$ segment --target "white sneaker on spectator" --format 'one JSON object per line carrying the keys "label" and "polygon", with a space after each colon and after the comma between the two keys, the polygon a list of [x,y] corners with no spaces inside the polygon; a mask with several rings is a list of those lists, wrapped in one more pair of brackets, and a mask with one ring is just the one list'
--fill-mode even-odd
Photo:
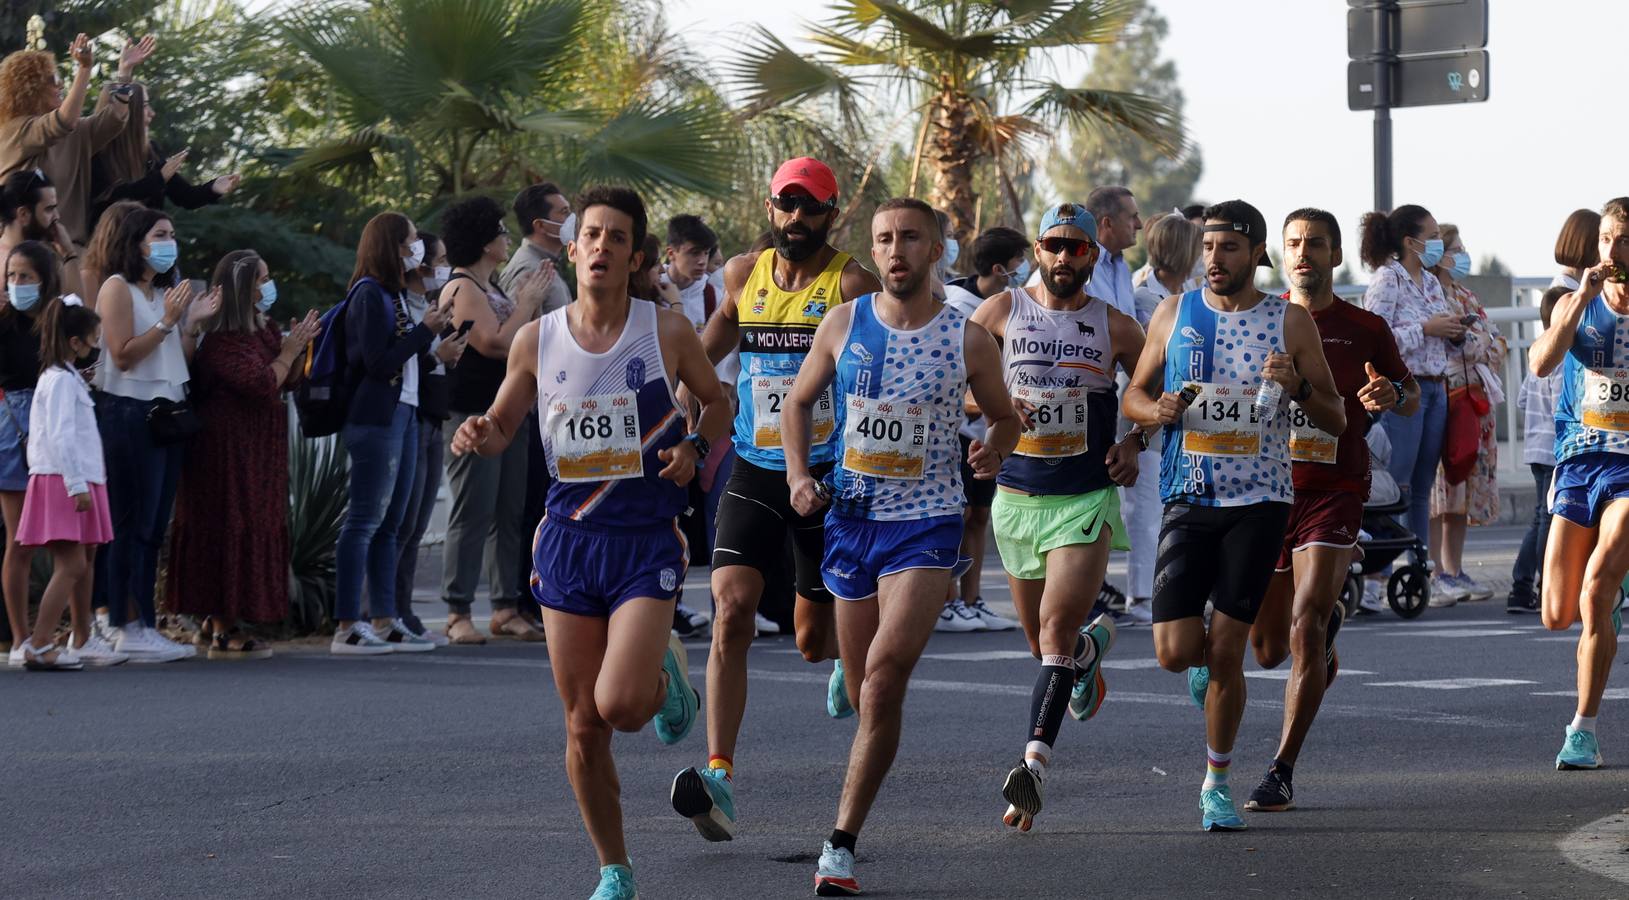
{"label": "white sneaker on spectator", "polygon": [[755,613],[754,620],[755,624],[756,636],[779,635],[781,632],[780,626],[760,613]]}
{"label": "white sneaker on spectator", "polygon": [[102,667],[118,665],[130,661],[130,656],[115,649],[93,628],[90,635],[83,645],[74,648],[71,637],[64,644],[75,652],[85,665],[95,667]]}
{"label": "white sneaker on spectator", "polygon": [[1462,572],[1454,578],[1460,588],[1466,592],[1466,599],[1473,601],[1481,601],[1490,599],[1493,595],[1493,589],[1484,583],[1478,581],[1466,573]]}
{"label": "white sneaker on spectator", "polygon": [[437,648],[442,647],[449,646],[450,642],[447,637],[443,633],[427,627],[423,627],[421,622],[422,630],[416,631],[409,627],[410,631],[417,636],[428,641]]}
{"label": "white sneaker on spectator", "polygon": [[347,628],[338,628],[330,645],[331,655],[347,655],[370,656],[389,654],[395,650],[395,645],[386,642],[375,633],[369,623],[364,621],[357,621]]}
{"label": "white sneaker on spectator", "polygon": [[1445,608],[1454,606],[1468,596],[1468,592],[1453,578],[1438,574],[1433,576],[1430,580],[1429,597],[1428,606],[1432,608]]}
{"label": "white sneaker on spectator", "polygon": [[389,629],[380,638],[391,646],[393,652],[428,652],[436,649],[436,645],[428,639],[412,631],[400,618],[391,620]]}
{"label": "white sneaker on spectator", "polygon": [[1007,631],[1014,630],[1019,627],[1019,623],[996,614],[986,605],[982,597],[977,597],[972,605],[968,607],[984,625],[986,630],[995,631]]}
{"label": "white sneaker on spectator", "polygon": [[1134,600],[1128,602],[1125,612],[1126,616],[1132,620],[1131,624],[1142,626],[1151,626],[1153,621],[1152,616],[1152,604],[1150,599]]}
{"label": "white sneaker on spectator", "polygon": [[25,661],[25,655],[20,643],[13,646],[8,653],[8,667],[13,668],[20,668],[24,667]]}
{"label": "white sneaker on spectator", "polygon": [[701,638],[706,636],[711,622],[711,617],[704,613],[692,609],[681,602],[677,602],[675,607],[672,631],[682,638]]}
{"label": "white sneaker on spectator", "polygon": [[183,643],[172,641],[155,628],[148,628],[147,630],[151,638],[180,652],[179,659],[190,659],[196,657],[197,649],[195,645],[188,643]]}
{"label": "white sneaker on spectator", "polygon": [[979,616],[965,605],[959,597],[946,603],[933,630],[939,632],[962,633],[987,630],[987,626],[980,620]]}
{"label": "white sneaker on spectator", "polygon": [[1359,602],[1359,609],[1369,613],[1383,613],[1389,608],[1385,596],[1385,589],[1381,580],[1363,579],[1364,589],[1363,594]]}
{"label": "white sneaker on spectator", "polygon": [[154,640],[153,634],[140,623],[132,622],[116,629],[113,647],[117,652],[127,655],[131,664],[147,664],[173,662],[185,658],[178,646],[168,641],[161,642]]}

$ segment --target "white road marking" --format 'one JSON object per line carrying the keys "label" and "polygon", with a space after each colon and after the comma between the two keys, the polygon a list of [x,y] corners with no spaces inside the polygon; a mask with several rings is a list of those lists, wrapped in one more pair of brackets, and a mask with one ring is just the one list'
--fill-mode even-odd
{"label": "white road marking", "polygon": [[[1245,672],[1245,677],[1267,680],[1280,681],[1287,681],[1290,676],[1292,669],[1287,665],[1281,668],[1270,670],[1250,670]],[[1378,674],[1372,671],[1357,669],[1339,669],[1339,676],[1365,676]]]}
{"label": "white road marking", "polygon": [[1557,846],[1568,862],[1594,874],[1624,884],[1629,884],[1629,840],[1629,811],[1620,811],[1586,824],[1560,840]]}
{"label": "white road marking", "polygon": [[[1602,700],[1629,700],[1629,688],[1623,687],[1607,688],[1602,695]],[[1541,692],[1530,692],[1534,696],[1557,697],[1576,697],[1577,693],[1574,689],[1565,691]]]}
{"label": "white road marking", "polygon": [[1034,660],[1034,656],[1026,650],[1003,650],[1001,651],[979,651],[955,653],[923,653],[920,659],[927,660],[969,662],[979,662],[1022,659],[1029,660]]}
{"label": "white road marking", "polygon": [[1389,636],[1444,638],[1475,638],[1497,636],[1520,635],[1523,631],[1511,629],[1441,628],[1436,630],[1424,631],[1394,630],[1387,632]]}
{"label": "white road marking", "polygon": [[1365,686],[1376,687],[1402,687],[1435,690],[1459,690],[1475,688],[1537,684],[1538,682],[1527,680],[1491,678],[1448,678],[1410,681],[1372,682],[1364,682]]}

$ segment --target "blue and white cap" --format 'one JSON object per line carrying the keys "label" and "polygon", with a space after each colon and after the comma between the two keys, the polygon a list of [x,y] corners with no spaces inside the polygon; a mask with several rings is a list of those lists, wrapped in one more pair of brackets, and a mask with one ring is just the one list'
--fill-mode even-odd
{"label": "blue and white cap", "polygon": [[1049,207],[1042,218],[1037,238],[1042,238],[1053,228],[1061,226],[1071,226],[1081,229],[1092,241],[1097,239],[1098,230],[1096,218],[1084,205],[1070,202],[1063,202]]}

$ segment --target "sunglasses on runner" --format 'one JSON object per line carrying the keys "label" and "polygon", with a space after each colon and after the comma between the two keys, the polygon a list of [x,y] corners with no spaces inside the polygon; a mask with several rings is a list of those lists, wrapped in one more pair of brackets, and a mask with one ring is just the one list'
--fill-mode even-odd
{"label": "sunglasses on runner", "polygon": [[835,199],[826,201],[817,201],[812,196],[805,194],[796,194],[792,195],[774,195],[769,198],[772,205],[781,212],[792,213],[800,210],[806,215],[820,215],[828,212],[835,208]]}
{"label": "sunglasses on runner", "polygon": [[1075,257],[1082,257],[1086,255],[1093,242],[1060,237],[1047,237],[1040,240],[1042,247],[1046,252],[1057,255],[1065,255]]}

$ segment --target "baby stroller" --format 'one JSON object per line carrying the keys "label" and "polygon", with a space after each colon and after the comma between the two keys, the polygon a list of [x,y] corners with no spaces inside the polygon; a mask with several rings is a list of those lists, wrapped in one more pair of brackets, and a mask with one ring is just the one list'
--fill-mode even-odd
{"label": "baby stroller", "polygon": [[1363,594],[1364,577],[1383,571],[1405,552],[1412,554],[1413,563],[1394,567],[1386,585],[1387,603],[1395,613],[1406,620],[1416,618],[1427,608],[1429,597],[1428,553],[1422,538],[1412,533],[1401,519],[1410,506],[1387,468],[1391,448],[1384,428],[1370,428],[1367,438],[1370,452],[1371,492],[1365,505],[1359,543],[1363,558],[1353,563],[1340,598],[1349,616],[1356,612]]}

